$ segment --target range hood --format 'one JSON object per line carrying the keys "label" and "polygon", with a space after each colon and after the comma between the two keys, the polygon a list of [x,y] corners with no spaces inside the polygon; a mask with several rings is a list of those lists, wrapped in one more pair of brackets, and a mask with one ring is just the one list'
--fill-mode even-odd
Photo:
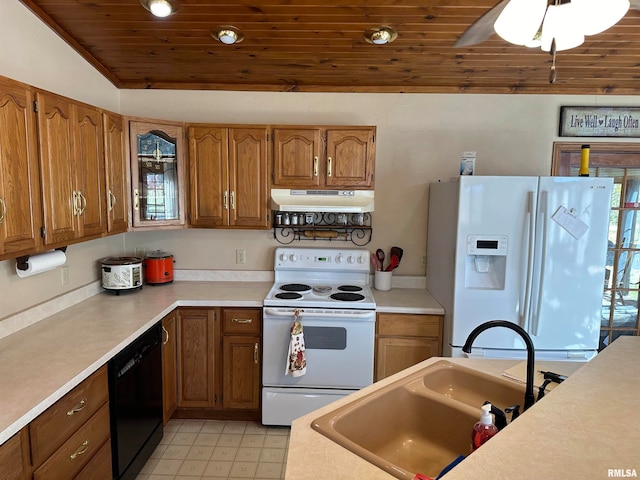
{"label": "range hood", "polygon": [[374,190],[305,190],[271,189],[271,209],[279,211],[312,212],[329,212],[362,213],[374,211]]}

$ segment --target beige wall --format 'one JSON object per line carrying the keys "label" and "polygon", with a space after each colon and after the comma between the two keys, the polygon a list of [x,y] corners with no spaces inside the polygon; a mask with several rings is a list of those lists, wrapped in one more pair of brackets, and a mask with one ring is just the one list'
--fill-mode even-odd
{"label": "beige wall", "polygon": [[[550,171],[552,144],[556,139],[560,105],[640,105],[639,97],[476,95],[278,93],[116,90],[16,0],[1,0],[0,5],[0,74],[125,114],[190,122],[377,125],[376,198],[373,241],[367,248],[389,248],[396,244],[406,251],[397,275],[425,275],[419,261],[425,252],[428,183],[440,180],[446,181],[457,172],[461,152],[471,150],[477,151],[476,173],[486,175],[547,175]],[[277,245],[270,231],[193,230],[136,232],[70,247],[68,253],[71,282],[69,287],[61,288],[59,270],[22,280],[17,279],[14,261],[0,261],[0,319],[18,311],[98,278],[97,260],[108,255],[134,252],[135,248],[162,249],[173,253],[178,269],[227,269],[272,270],[274,249]],[[235,249],[246,249],[248,262],[243,267],[235,264]],[[345,244],[301,242],[299,246],[322,245],[337,247]]]}

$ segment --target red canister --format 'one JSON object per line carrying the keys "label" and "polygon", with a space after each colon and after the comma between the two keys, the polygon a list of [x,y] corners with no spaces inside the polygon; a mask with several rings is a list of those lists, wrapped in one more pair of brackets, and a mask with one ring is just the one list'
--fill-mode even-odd
{"label": "red canister", "polygon": [[143,263],[144,271],[145,283],[153,285],[169,283],[173,281],[173,255],[157,250],[146,255]]}

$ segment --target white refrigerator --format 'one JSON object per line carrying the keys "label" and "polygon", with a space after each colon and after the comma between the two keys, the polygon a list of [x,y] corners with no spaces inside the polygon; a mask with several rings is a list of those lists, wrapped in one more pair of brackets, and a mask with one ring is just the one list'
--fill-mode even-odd
{"label": "white refrigerator", "polygon": [[[470,332],[478,325],[490,320],[507,320],[518,324],[528,332],[534,343],[537,359],[587,361],[597,355],[605,272],[611,197],[613,178],[496,176],[460,176],[455,182],[430,184],[427,250],[427,289],[445,309],[443,349],[445,355],[456,357],[467,356],[461,349]],[[526,358],[526,348],[520,336],[505,328],[492,328],[480,334],[475,341],[470,355],[492,358]]]}

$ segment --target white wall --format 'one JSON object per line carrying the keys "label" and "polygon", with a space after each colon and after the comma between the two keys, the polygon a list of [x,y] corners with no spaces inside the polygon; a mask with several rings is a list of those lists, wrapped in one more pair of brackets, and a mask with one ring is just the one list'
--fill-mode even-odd
{"label": "white wall", "polygon": [[[476,174],[489,175],[546,175],[550,173],[553,142],[557,140],[560,105],[639,105],[639,97],[508,95],[347,94],[333,93],[275,93],[200,91],[124,90],[120,92],[122,113],[190,122],[377,125],[377,151],[373,242],[366,247],[372,250],[381,246],[386,252],[394,244],[406,250],[401,265],[395,272],[400,275],[425,275],[420,258],[426,251],[428,183],[440,180],[447,181],[457,173],[462,152],[471,150],[477,152]],[[174,253],[177,268],[235,269],[235,250],[241,248],[247,250],[247,269],[267,270],[273,267],[272,250],[277,245],[270,232],[239,232],[220,230],[190,231],[159,234],[138,233],[127,236],[127,247],[151,246]],[[296,245],[330,245],[325,242],[302,241]]]}
{"label": "white wall", "polygon": [[[76,99],[125,114],[188,122],[377,125],[376,198],[373,241],[367,248],[389,248],[395,244],[405,249],[403,261],[396,273],[400,275],[425,275],[419,259],[425,251],[428,183],[439,180],[446,181],[457,172],[462,151],[475,150],[478,156],[476,168],[478,174],[546,175],[550,172],[552,145],[557,139],[559,110],[561,105],[640,105],[638,97],[499,95],[358,94],[320,93],[264,93],[207,91],[117,90],[16,0],[0,0],[0,74]],[[192,230],[136,232],[72,246],[68,250],[71,284],[62,289],[59,270],[18,281],[13,260],[0,262],[0,319],[18,311],[98,278],[97,259],[119,253],[133,253],[136,247],[165,250],[174,254],[177,268],[271,270],[273,266],[272,253],[276,245],[271,231]],[[247,250],[247,264],[235,266],[235,249]],[[302,242],[298,245],[345,245],[340,243]]]}
{"label": "white wall", "polygon": [[[17,0],[0,0],[0,75],[11,78],[81,101],[114,111],[119,111],[119,91],[103,77]],[[124,234],[108,238],[70,246],[67,251],[67,264],[69,268],[69,284],[63,287],[59,269],[21,280],[15,272],[15,260],[0,261],[0,319],[71,290],[95,281],[98,277],[97,259],[122,252],[124,248]]]}

